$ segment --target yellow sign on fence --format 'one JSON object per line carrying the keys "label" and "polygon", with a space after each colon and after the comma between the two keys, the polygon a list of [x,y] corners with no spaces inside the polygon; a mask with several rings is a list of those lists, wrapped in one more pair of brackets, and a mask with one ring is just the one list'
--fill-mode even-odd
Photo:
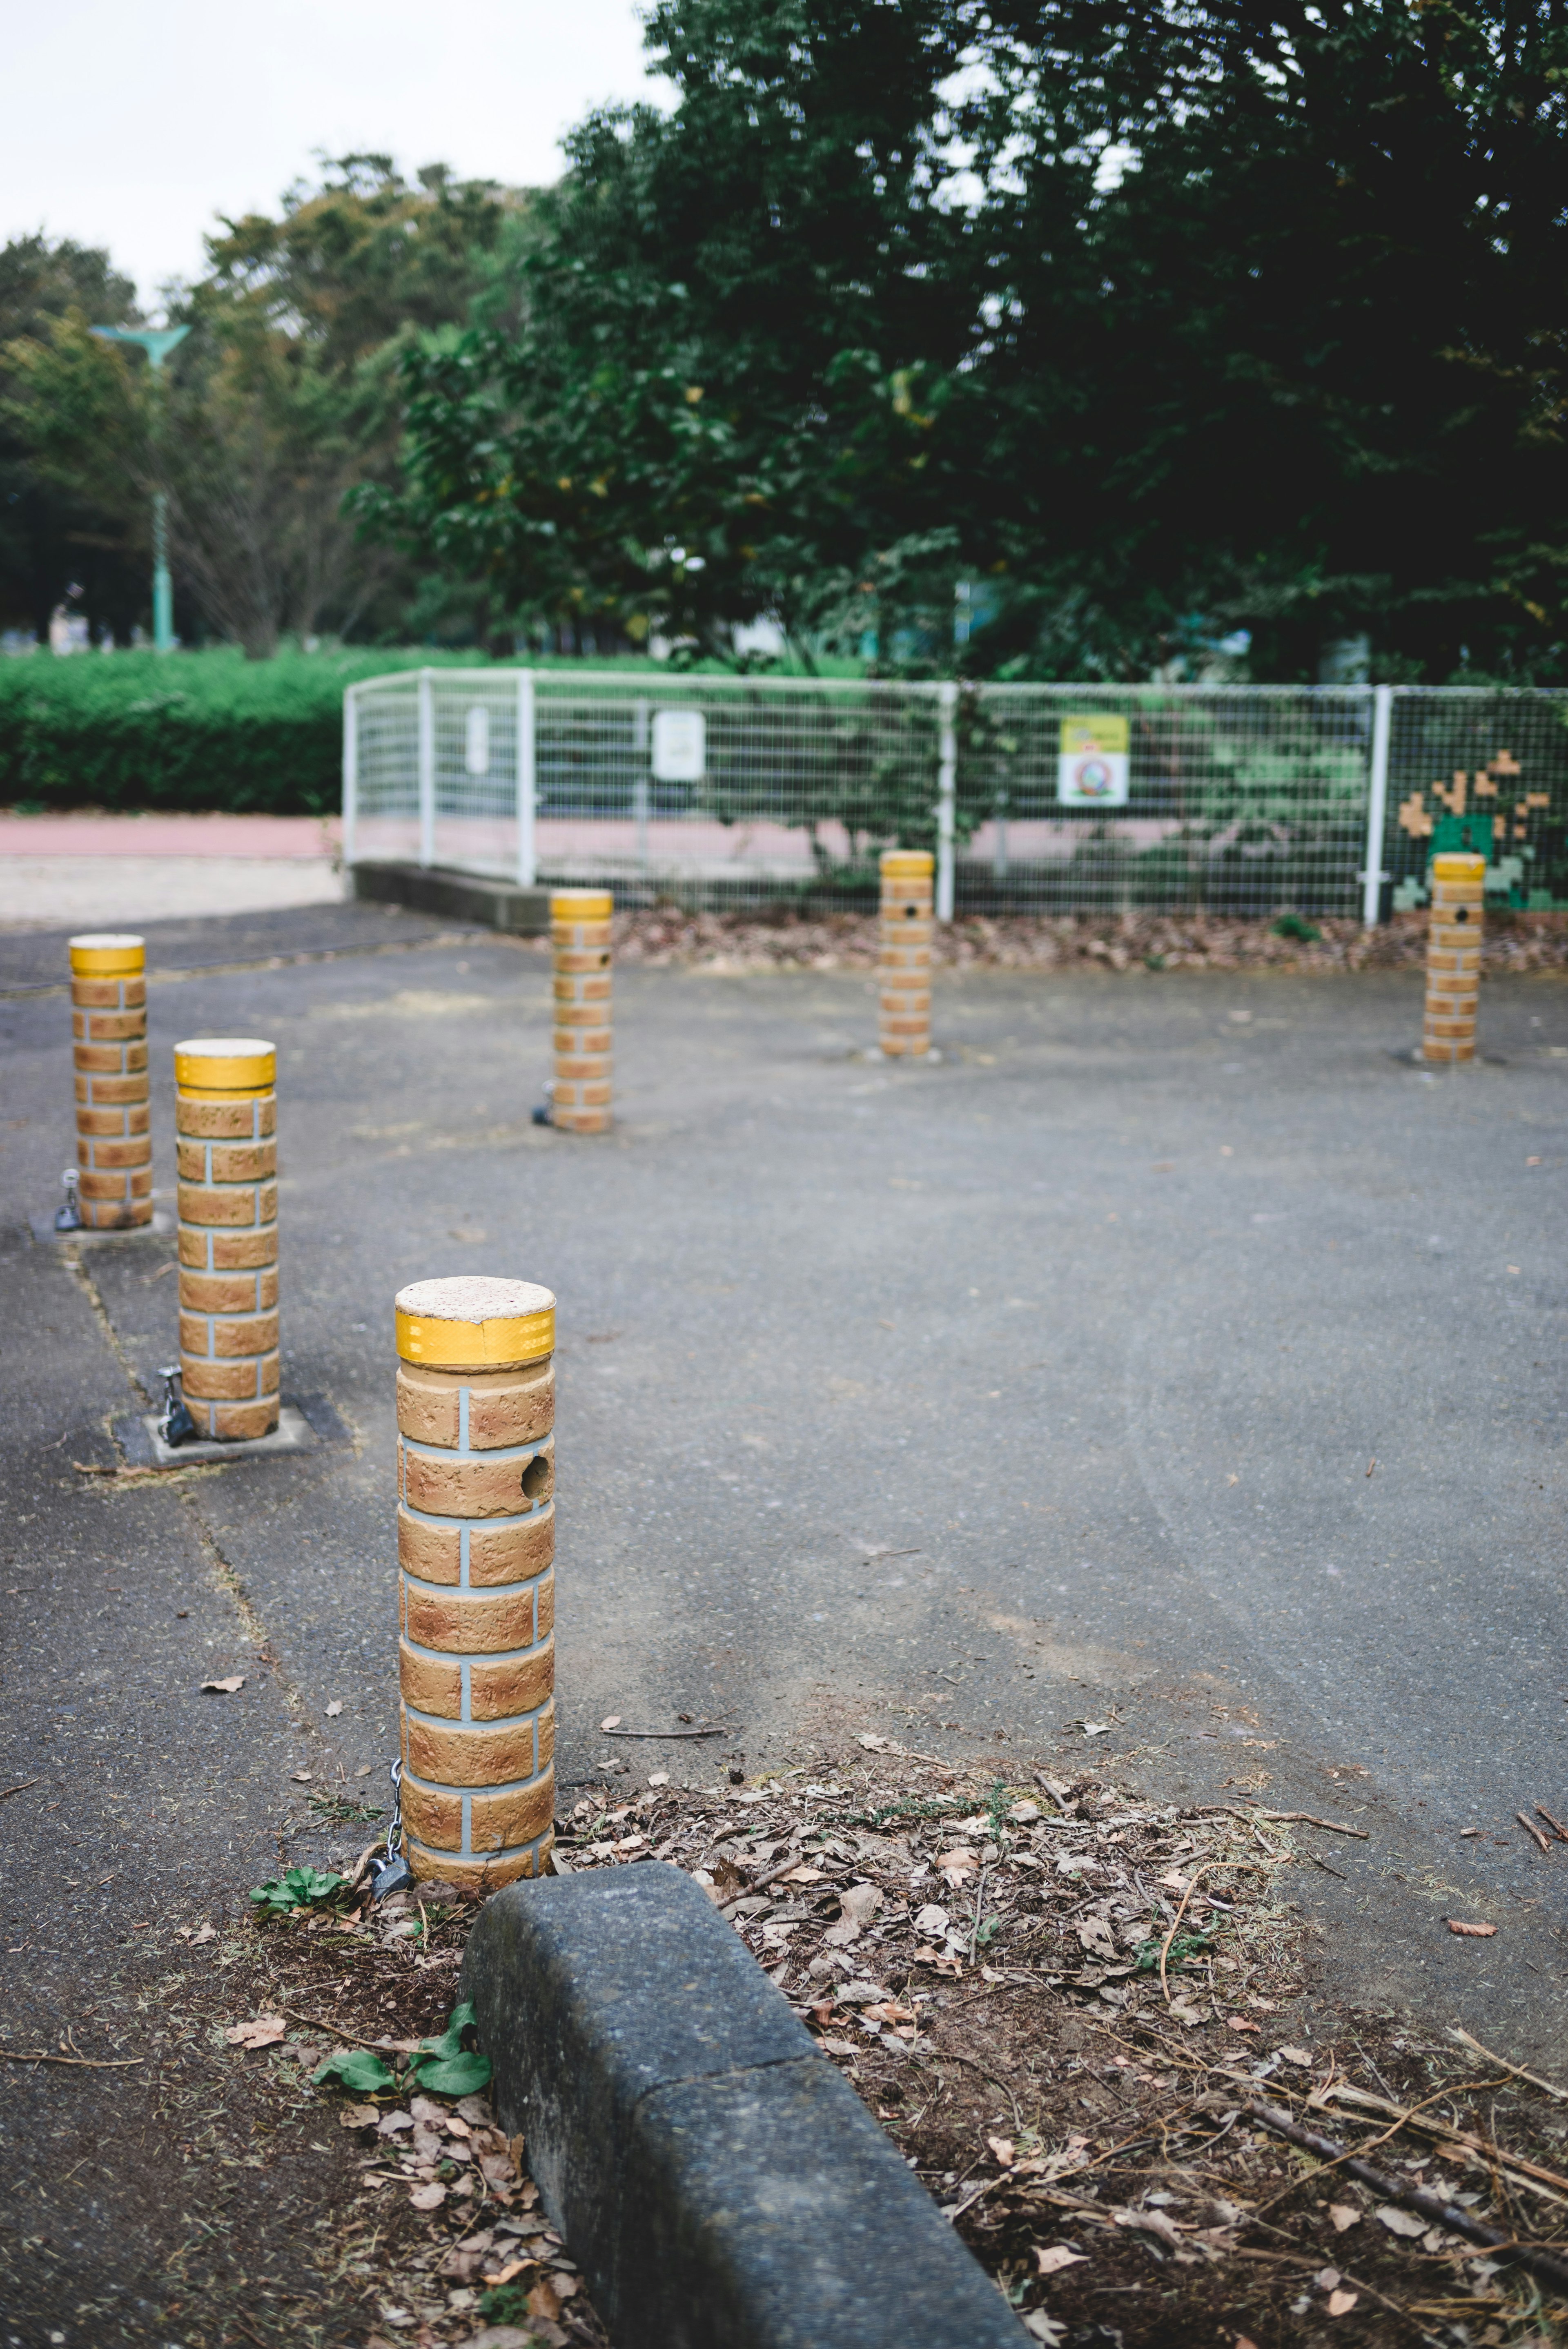
{"label": "yellow sign on fence", "polygon": [[1126,717],[1107,713],[1069,715],[1061,720],[1057,790],[1058,804],[1085,807],[1118,807],[1127,804],[1130,788],[1129,726]]}

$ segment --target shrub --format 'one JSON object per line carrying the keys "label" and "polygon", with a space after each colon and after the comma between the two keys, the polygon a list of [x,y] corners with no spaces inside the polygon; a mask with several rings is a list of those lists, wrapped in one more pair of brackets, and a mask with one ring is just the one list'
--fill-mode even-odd
{"label": "shrub", "polygon": [[45,653],[0,661],[0,803],[43,809],[170,810],[287,814],[335,812],[341,804],[342,698],[347,684],[402,667],[487,666],[475,652],[435,654],[422,647],[307,653],[286,651],[265,662],[249,661],[234,647],[160,655],[138,651],[56,658]]}

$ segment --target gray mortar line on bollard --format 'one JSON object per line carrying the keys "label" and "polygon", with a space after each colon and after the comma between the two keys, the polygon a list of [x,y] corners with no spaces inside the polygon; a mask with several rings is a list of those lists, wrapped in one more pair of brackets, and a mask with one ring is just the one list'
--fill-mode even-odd
{"label": "gray mortar line on bollard", "polygon": [[459,1995],[474,2002],[502,2127],[523,2137],[544,2209],[565,2240],[619,2349],[1018,2349],[1026,2337],[1010,2310],[893,2147],[696,1881],[677,1868],[651,1861],[631,1868],[514,1884],[494,1896],[476,1921],[465,1956]]}

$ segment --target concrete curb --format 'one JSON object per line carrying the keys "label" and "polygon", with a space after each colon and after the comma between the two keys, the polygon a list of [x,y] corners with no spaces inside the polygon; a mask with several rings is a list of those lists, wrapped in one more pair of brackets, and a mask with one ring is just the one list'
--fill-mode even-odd
{"label": "concrete curb", "polygon": [[600,1873],[512,1885],[482,1910],[465,1953],[460,1994],[475,2002],[480,2043],[495,2063],[494,2097],[504,2127],[526,2136],[528,2167],[619,2349],[1019,2349],[1027,2336],[849,2085],[835,2071],[699,1887],[676,1867],[646,1863]]}
{"label": "concrete curb", "polygon": [[349,868],[354,896],[359,900],[400,905],[433,915],[479,922],[517,936],[547,936],[550,930],[549,890],[543,886],[531,888],[452,870],[393,863],[357,863]]}

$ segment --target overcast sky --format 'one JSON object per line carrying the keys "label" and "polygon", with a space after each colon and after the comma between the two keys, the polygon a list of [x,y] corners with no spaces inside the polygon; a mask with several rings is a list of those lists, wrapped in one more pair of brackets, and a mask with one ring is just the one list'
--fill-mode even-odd
{"label": "overcast sky", "polygon": [[245,7],[213,0],[55,0],[50,7],[5,10],[6,128],[0,142],[0,241],[37,230],[108,248],[152,310],[161,283],[199,273],[213,215],[271,208],[317,152],[390,151],[406,171],[443,160],[462,174],[537,185],[560,174],[559,136],[597,102],[669,91],[644,78],[638,15],[633,0],[274,0]]}

